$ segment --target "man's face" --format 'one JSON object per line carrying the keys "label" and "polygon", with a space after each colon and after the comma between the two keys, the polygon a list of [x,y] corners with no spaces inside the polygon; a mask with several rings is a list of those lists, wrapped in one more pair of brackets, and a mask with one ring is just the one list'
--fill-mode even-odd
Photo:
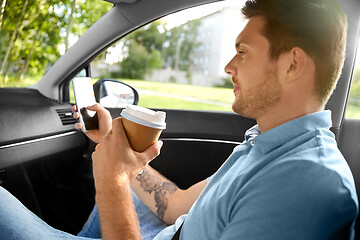
{"label": "man's face", "polygon": [[234,87],[235,100],[232,107],[235,112],[245,117],[257,119],[268,110],[271,106],[275,104],[280,100],[281,88],[278,80],[277,61],[271,61],[269,57],[269,50],[270,44],[266,38],[262,35],[261,31],[266,21],[261,17],[252,17],[247,24],[244,29],[239,35],[236,40],[236,49],[237,53],[233,59],[228,64],[225,68],[225,72],[231,76]]}

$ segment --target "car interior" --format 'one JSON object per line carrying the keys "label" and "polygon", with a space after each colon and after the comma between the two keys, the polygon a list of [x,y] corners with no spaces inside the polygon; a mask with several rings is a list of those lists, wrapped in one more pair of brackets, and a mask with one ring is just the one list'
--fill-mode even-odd
{"label": "car interior", "polygon": [[[70,81],[81,72],[91,78],[91,61],[109,46],[129,33],[142,26],[161,17],[180,10],[217,1],[211,0],[179,0],[175,1],[161,0],[112,0],[114,7],[91,27],[47,72],[35,85],[28,88],[0,88],[0,185],[8,190],[28,208],[53,227],[74,234],[78,233],[87,219],[94,205],[95,190],[92,173],[91,154],[95,146],[81,131],[75,130],[74,125],[76,121],[72,115],[69,91]],[[158,171],[184,189],[214,173],[227,158],[235,146],[244,140],[243,136],[246,130],[255,125],[255,121],[230,112],[171,109],[160,109],[167,114],[167,127],[160,136],[164,143],[161,154],[150,163]],[[347,15],[349,25],[346,58],[339,82],[326,107],[332,111],[333,130],[339,146],[353,173],[358,193],[360,188],[360,119],[348,119],[344,117],[351,83],[360,32],[360,0],[339,0]],[[120,116],[121,107],[108,108],[113,118]],[[97,100],[99,100],[100,88],[94,87]],[[357,220],[356,232],[360,231],[360,224]]]}

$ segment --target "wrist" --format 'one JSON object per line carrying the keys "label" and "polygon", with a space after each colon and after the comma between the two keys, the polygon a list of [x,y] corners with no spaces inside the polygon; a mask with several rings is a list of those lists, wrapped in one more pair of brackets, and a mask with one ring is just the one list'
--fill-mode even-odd
{"label": "wrist", "polygon": [[131,180],[129,174],[125,173],[120,173],[122,174],[118,174],[115,178],[116,185],[119,187],[125,187],[123,186],[129,187],[130,185]]}
{"label": "wrist", "polygon": [[123,173],[125,174],[119,174],[115,176],[110,178],[110,177],[100,182],[103,184],[97,184],[96,180],[95,179],[96,195],[97,197],[106,196],[108,196],[112,194],[116,191],[116,192],[120,191],[124,189],[130,188],[130,179],[127,174]]}

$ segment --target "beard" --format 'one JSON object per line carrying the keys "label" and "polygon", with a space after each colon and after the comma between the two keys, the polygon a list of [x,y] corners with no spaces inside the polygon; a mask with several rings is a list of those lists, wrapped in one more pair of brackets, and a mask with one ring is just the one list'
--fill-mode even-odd
{"label": "beard", "polygon": [[[232,106],[233,111],[241,115],[241,116],[255,119],[262,114],[268,109],[279,101],[281,97],[281,89],[278,78],[277,71],[277,67],[270,67],[265,70],[264,78],[263,81],[260,81],[250,89],[248,91],[244,92],[239,91]],[[241,91],[241,84],[240,89]]]}

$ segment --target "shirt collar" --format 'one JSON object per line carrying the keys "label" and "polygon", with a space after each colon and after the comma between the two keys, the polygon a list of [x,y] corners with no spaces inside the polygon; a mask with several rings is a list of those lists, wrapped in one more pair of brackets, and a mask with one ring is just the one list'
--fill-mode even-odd
{"label": "shirt collar", "polygon": [[329,129],[332,125],[331,116],[331,111],[327,110],[326,111],[316,112],[293,120],[285,123],[270,130],[261,134],[257,124],[245,133],[245,140],[256,139],[256,145],[259,146],[261,151],[265,154],[276,148],[297,137],[305,133],[316,129],[323,128]]}
{"label": "shirt collar", "polygon": [[247,141],[251,139],[253,139],[259,135],[261,134],[260,130],[258,126],[259,125],[256,125],[252,127],[245,132],[245,141]]}

